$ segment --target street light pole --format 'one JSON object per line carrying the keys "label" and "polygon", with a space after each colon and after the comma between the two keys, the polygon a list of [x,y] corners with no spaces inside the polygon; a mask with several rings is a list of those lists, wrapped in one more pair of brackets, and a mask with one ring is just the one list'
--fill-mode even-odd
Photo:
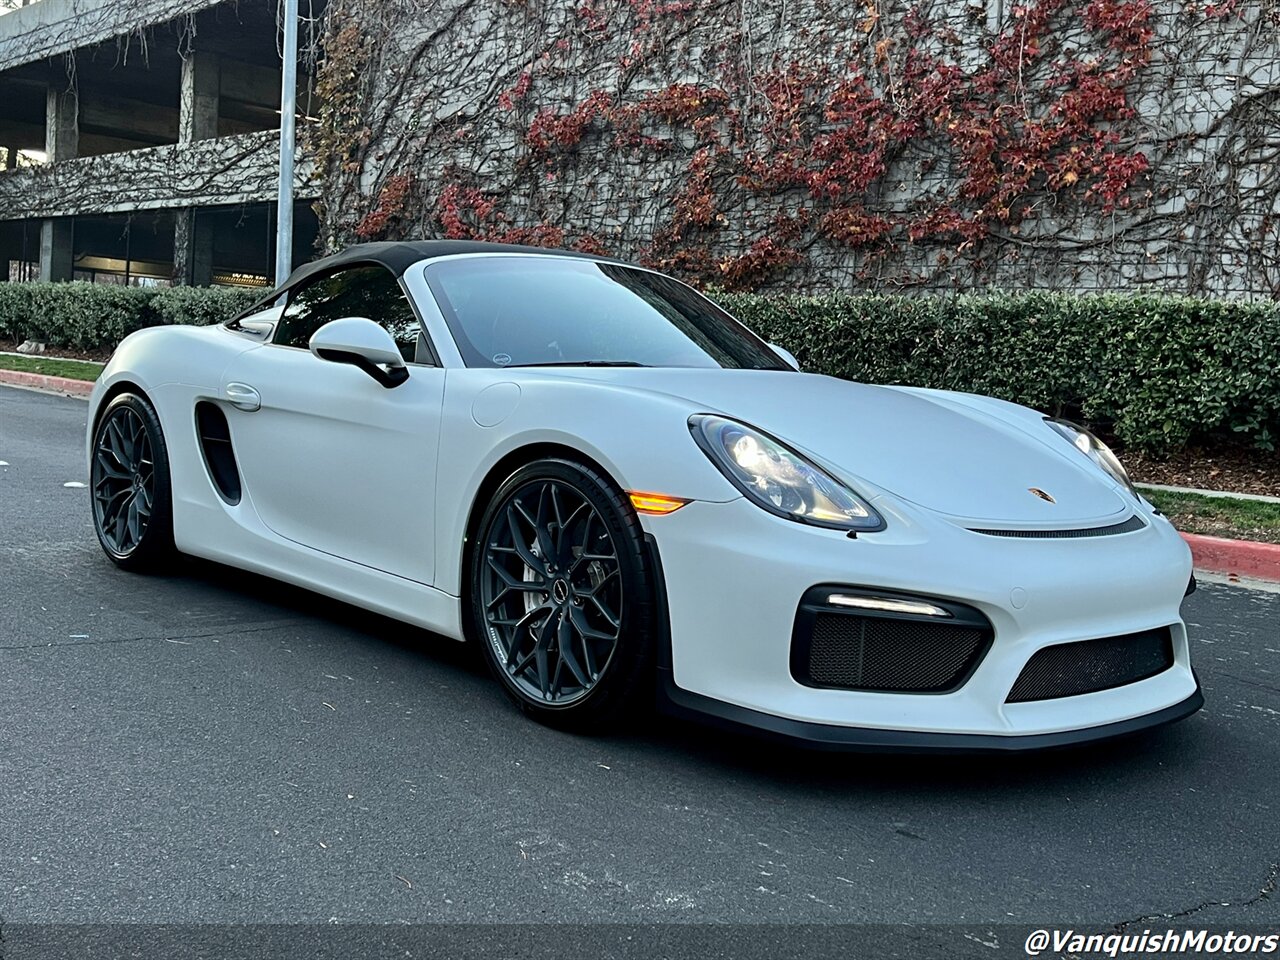
{"label": "street light pole", "polygon": [[283,0],[284,16],[283,28],[284,36],[282,71],[281,116],[276,247],[276,286],[282,286],[292,270],[293,226],[293,185],[294,177],[297,57],[298,0]]}

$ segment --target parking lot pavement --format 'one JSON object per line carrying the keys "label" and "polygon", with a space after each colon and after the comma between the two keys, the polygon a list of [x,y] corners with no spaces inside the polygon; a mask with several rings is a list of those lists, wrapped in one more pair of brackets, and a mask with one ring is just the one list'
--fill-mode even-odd
{"label": "parking lot pavement", "polygon": [[1276,774],[1280,753],[1280,595],[1209,583],[1185,602],[1208,706],[1190,720],[1152,735],[1072,752],[986,760],[810,755],[663,721],[633,736],[589,740],[543,729],[520,717],[459,645],[253,575],[192,561],[156,578],[119,573],[102,557],[90,528],[83,480],[84,402],[0,387],[0,636],[0,915],[7,924],[35,921],[831,921],[1156,923],[1255,924],[1280,921],[1275,890],[1280,843]]}

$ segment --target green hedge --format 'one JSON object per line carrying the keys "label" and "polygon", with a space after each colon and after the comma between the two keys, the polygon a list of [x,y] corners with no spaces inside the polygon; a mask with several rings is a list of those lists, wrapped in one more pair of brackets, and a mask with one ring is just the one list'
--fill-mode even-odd
{"label": "green hedge", "polygon": [[204,325],[226,321],[250,306],[269,292],[264,289],[254,289],[215,287],[173,287],[156,290],[151,303],[151,310],[159,323],[172,324]]}
{"label": "green hedge", "polygon": [[1231,437],[1271,451],[1280,432],[1280,303],[1213,300],[1169,296],[988,293],[947,297],[860,296],[778,297],[716,293],[716,300],[762,335],[793,351],[805,369],[869,382],[917,385],[993,395],[1052,413],[1080,418],[1114,436],[1125,446],[1157,454],[1172,453],[1191,442],[1214,444]]}
{"label": "green hedge", "polygon": [[56,347],[67,347],[85,350],[114,347],[126,335],[144,327],[173,323],[206,324],[230,318],[262,295],[262,291],[227,288],[142,288],[82,282],[64,283],[0,283],[0,340],[37,340]]}
{"label": "green hedge", "polygon": [[[1270,451],[1280,433],[1280,303],[1211,300],[1167,296],[984,293],[958,296],[767,296],[716,292],[712,296],[762,335],[794,351],[805,369],[868,382],[909,384],[990,394],[1053,413],[1081,418],[1118,438],[1126,446],[1159,454],[1173,452],[1187,444],[1242,439]],[[165,323],[205,324],[227,319],[250,304],[261,292],[222,288],[145,289],[83,283],[0,283],[0,339],[37,339],[58,347],[109,348],[135,329]]]}

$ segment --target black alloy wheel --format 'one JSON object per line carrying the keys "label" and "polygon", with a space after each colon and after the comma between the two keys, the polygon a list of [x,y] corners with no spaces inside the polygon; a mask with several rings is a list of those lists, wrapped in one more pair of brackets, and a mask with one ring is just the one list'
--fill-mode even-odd
{"label": "black alloy wheel", "polygon": [[95,431],[90,476],[90,491],[95,531],[104,550],[112,560],[123,567],[140,569],[172,551],[171,499],[167,452],[158,420],[151,406],[141,397],[125,393],[115,398],[102,415]]}
{"label": "black alloy wheel", "polygon": [[491,669],[518,705],[538,719],[565,727],[618,720],[638,699],[652,673],[652,575],[638,521],[620,491],[592,468],[566,461],[543,460],[518,470],[496,493],[483,518],[472,564],[472,620]]}

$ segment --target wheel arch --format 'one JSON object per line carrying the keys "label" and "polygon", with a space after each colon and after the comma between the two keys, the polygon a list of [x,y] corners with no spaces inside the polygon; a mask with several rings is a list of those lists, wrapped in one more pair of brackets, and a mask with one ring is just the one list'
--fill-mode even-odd
{"label": "wheel arch", "polygon": [[[470,603],[472,586],[470,568],[480,522],[489,503],[501,484],[517,470],[540,459],[557,458],[578,462],[593,469],[625,493],[625,489],[607,468],[594,457],[570,445],[541,440],[520,446],[503,455],[486,473],[471,501],[465,526],[460,559],[460,600],[464,613]],[[464,615],[462,619],[465,639],[471,640],[469,618]]]}
{"label": "wheel arch", "polygon": [[87,439],[86,452],[91,459],[93,440],[96,434],[98,425],[107,408],[114,399],[124,393],[134,393],[143,399],[155,409],[155,405],[143,387],[133,380],[124,378],[114,382],[105,390],[92,413],[92,418],[87,426]]}

